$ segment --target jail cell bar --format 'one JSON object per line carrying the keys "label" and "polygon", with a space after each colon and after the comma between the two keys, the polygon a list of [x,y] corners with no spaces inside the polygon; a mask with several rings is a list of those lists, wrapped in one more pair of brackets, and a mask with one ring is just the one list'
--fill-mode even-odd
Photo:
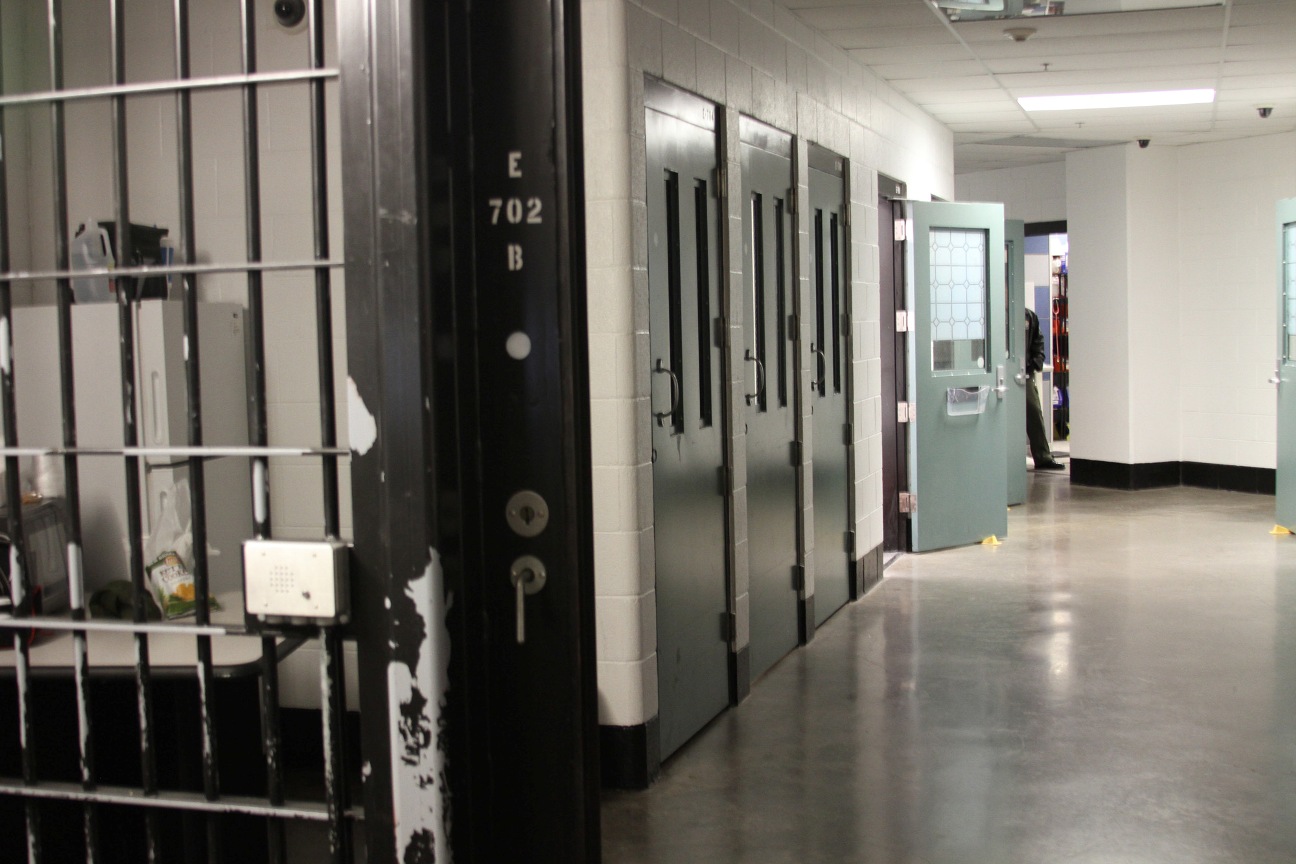
{"label": "jail cell bar", "polygon": [[[267,860],[285,861],[283,824],[287,819],[326,823],[332,862],[351,862],[350,799],[342,763],[345,704],[340,630],[323,626],[308,634],[320,637],[324,801],[288,800],[284,790],[277,668],[285,634],[212,623],[209,604],[205,464],[209,459],[245,459],[252,474],[254,537],[272,536],[267,489],[268,459],[277,456],[308,456],[320,459],[325,539],[339,538],[338,458],[348,452],[338,447],[335,423],[331,279],[340,262],[330,259],[324,85],[338,73],[324,65],[323,0],[307,4],[308,68],[288,72],[258,73],[254,0],[232,0],[240,17],[243,74],[194,78],[190,73],[189,0],[173,3],[174,80],[139,83],[126,81],[126,0],[110,0],[107,11],[112,77],[109,86],[64,88],[63,12],[61,0],[47,0],[49,91],[0,95],[0,124],[7,109],[24,106],[50,111],[54,260],[49,269],[15,273],[10,248],[9,163],[0,149],[0,396],[10,552],[11,611],[0,622],[13,641],[21,747],[21,778],[0,777],[0,799],[20,800],[24,809],[28,861],[46,861],[41,820],[43,801],[80,803],[86,862],[105,860],[100,837],[101,805],[124,805],[143,813],[149,860],[167,860],[159,823],[165,813],[190,812],[205,816],[207,861],[222,862],[222,814],[265,817]],[[131,262],[131,232],[126,108],[130,98],[162,94],[174,96],[180,224],[175,264],[78,270],[76,276],[116,278],[120,346],[122,447],[79,447],[76,427],[65,108],[72,101],[107,102],[110,108],[116,261]],[[259,152],[258,86],[302,82],[309,91],[314,256],[306,261],[263,261]],[[266,410],[264,272],[307,271],[314,277],[321,445],[270,448]],[[191,94],[212,89],[241,91],[247,262],[196,263]],[[248,409],[250,447],[207,446],[203,438],[197,279],[216,272],[246,274],[252,370]],[[134,319],[139,298],[130,289],[148,276],[176,277],[180,285],[184,325],[188,440],[184,447],[148,447],[139,445]],[[192,623],[148,623],[145,591],[140,459],[184,460],[190,481],[196,610]],[[132,622],[92,620],[87,617],[81,548],[80,459],[113,458],[122,461],[134,601]],[[222,794],[214,713],[212,637],[260,635],[260,724],[266,767],[265,797]],[[155,668],[150,656],[150,635],[182,633],[195,639],[202,757],[202,792],[161,788],[158,774],[158,734],[153,717]],[[92,746],[91,673],[86,634],[97,631],[129,634],[134,644],[133,682],[138,706],[140,785],[128,787],[101,783]],[[19,442],[14,380],[24,358],[13,355],[13,285],[27,283],[44,291],[52,281],[58,312],[59,399],[63,432],[59,442]],[[70,617],[45,616],[36,610],[24,531],[19,459],[25,456],[57,457],[62,464],[68,517],[66,562]],[[79,755],[79,783],[56,782],[42,776],[35,732],[42,720],[31,696],[30,638],[34,631],[71,634]]]}

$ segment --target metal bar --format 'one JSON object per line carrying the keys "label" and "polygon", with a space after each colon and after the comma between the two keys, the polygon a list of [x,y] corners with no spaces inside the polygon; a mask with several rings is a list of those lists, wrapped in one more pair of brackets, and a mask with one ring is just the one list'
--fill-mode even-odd
{"label": "metal bar", "polygon": [[[82,529],[80,505],[79,463],[76,455],[65,455],[63,459],[64,491],[67,510],[67,538],[66,561],[69,601],[73,621],[86,621],[84,581],[82,567]],[[58,338],[63,447],[76,449],[77,433],[72,335],[72,292],[70,279],[57,281]],[[55,265],[61,270],[69,270],[66,135],[63,101],[50,102],[54,215]],[[74,685],[76,693],[82,788],[88,791],[96,787],[93,737],[90,728],[91,705],[89,663],[85,630],[73,632],[74,652]],[[62,0],[48,0],[49,71],[51,87],[57,92],[63,85]],[[99,811],[94,802],[86,802],[83,808],[83,829],[87,864],[95,864],[99,859]]]}
{"label": "metal bar", "polygon": [[0,629],[18,630],[35,628],[41,630],[81,632],[123,632],[127,633],[208,636],[245,636],[250,634],[242,625],[218,625],[210,624],[199,626],[174,623],[150,622],[139,623],[104,619],[73,619],[39,615],[25,616],[0,615]]}
{"label": "metal bar", "polygon": [[292,70],[245,75],[210,76],[179,81],[161,81],[66,89],[16,94],[0,97],[0,108],[54,102],[63,102],[130,96],[239,87],[255,84],[299,83],[305,81],[337,79],[340,70],[328,68],[306,70]]}
{"label": "metal bar", "polygon": [[[328,268],[320,267],[315,270],[318,381],[322,448],[333,448],[337,444],[334,390],[331,275]],[[325,90],[323,80],[315,79],[310,82],[310,110],[314,252],[316,260],[326,260],[330,257],[327,171]],[[323,459],[323,499],[325,536],[331,539],[338,538],[340,529],[337,459],[326,455]],[[310,0],[308,7],[308,28],[310,51],[310,67],[318,69],[324,66],[324,33],[323,0]]]}
{"label": "metal bar", "polygon": [[[204,813],[230,813],[278,819],[324,822],[330,818],[324,802],[300,800],[290,800],[278,805],[267,804],[260,798],[244,796],[225,796],[218,802],[208,801],[202,793],[164,790],[147,795],[137,788],[102,785],[93,790],[86,790],[73,783],[46,782],[33,786],[0,780],[0,795],[14,795],[22,798],[134,806],[155,813],[159,811],[184,811]],[[363,819],[363,814],[351,809],[342,815],[351,820]]]}
{"label": "metal bar", "polygon": [[89,268],[82,270],[63,269],[44,271],[0,272],[0,279],[11,282],[25,282],[100,276],[119,277],[134,277],[217,274],[255,272],[277,272],[303,270],[316,270],[321,268],[338,269],[343,268],[346,262],[339,260],[301,260],[292,261],[201,264],[197,263],[166,266],[156,265],[124,266],[109,268]]}
{"label": "metal bar", "polygon": [[[194,198],[191,91],[183,88],[175,91],[180,242],[177,252],[180,262],[194,262],[197,258],[196,229]],[[194,273],[186,273],[181,276],[184,337],[185,341],[184,364],[187,404],[187,440],[190,447],[203,448],[203,426],[201,376],[201,346],[197,289]],[[195,623],[200,627],[210,624],[210,586],[207,550],[205,460],[196,454],[189,459],[188,468],[192,534],[192,576],[194,581]],[[211,636],[199,633],[196,639],[203,789],[206,800],[215,801],[221,796],[218,765],[218,744],[211,701],[214,695],[214,680]],[[189,0],[174,0],[174,41],[176,78],[183,82],[190,78]],[[221,835],[222,819],[211,814],[205,821],[208,863],[217,864],[223,860]]]}
{"label": "metal bar", "polygon": [[[5,490],[10,548],[8,572],[8,591],[12,609],[19,614],[25,613],[32,596],[23,524],[20,469],[17,457],[6,457],[5,462]],[[0,408],[4,440],[7,444],[18,442],[15,396],[12,321],[12,285],[6,281],[0,281]],[[17,629],[13,634],[18,702],[22,776],[26,783],[37,781],[33,715],[29,675],[29,633]],[[8,161],[0,137],[0,270],[10,270],[9,202],[7,181]],[[42,860],[41,813],[36,801],[24,801],[29,864],[38,864]],[[4,112],[0,108],[0,135],[4,129]],[[3,70],[0,68],[0,90],[3,90]]]}
{"label": "metal bar", "polygon": [[318,448],[284,447],[223,446],[201,447],[178,446],[174,447],[146,447],[134,446],[113,448],[109,447],[6,447],[0,447],[0,456],[66,456],[91,457],[123,457],[132,458],[156,456],[177,459],[187,459],[191,457],[213,458],[232,457],[336,457],[349,455],[349,449],[338,447]]}
{"label": "metal bar", "polygon": [[[344,743],[345,687],[342,641],[337,628],[321,628],[321,700],[325,757],[325,792],[329,813],[329,839],[330,859],[333,864],[349,864],[352,858],[350,829],[342,815],[348,805],[347,782],[343,763]],[[337,444],[334,390],[331,271],[323,267],[315,269],[315,304],[321,446],[329,449]],[[325,261],[330,257],[325,92],[322,78],[309,83],[314,258]],[[340,517],[337,456],[322,457],[324,532],[326,537],[333,540],[340,535]],[[310,0],[308,7],[308,39],[311,69],[325,67],[323,0]]]}
{"label": "metal bar", "polygon": [[329,817],[328,838],[331,864],[350,864],[352,857],[350,829],[344,818],[348,805],[347,782],[343,755],[345,751],[345,735],[343,721],[345,714],[345,680],[342,641],[337,628],[320,628],[321,658],[320,678],[323,727],[325,796]]}
{"label": "metal bar", "polygon": [[[279,700],[278,662],[276,639],[268,636],[262,638],[262,654],[259,692],[263,755],[266,761],[266,797],[272,805],[282,805],[285,797],[282,757],[282,730]],[[247,323],[252,365],[250,378],[249,411],[250,444],[256,448],[268,445],[268,421],[266,409],[265,330],[262,275],[259,271],[249,270],[247,274]],[[261,187],[259,153],[259,112],[257,84],[249,83],[242,89],[246,245],[248,262],[260,262],[262,255]],[[257,540],[271,537],[271,525],[268,491],[268,458],[255,456],[251,461],[253,533]],[[250,78],[256,74],[256,0],[243,0],[241,7],[241,27],[243,73]],[[286,842],[282,821],[271,819],[266,822],[268,861],[273,864],[286,862]]]}
{"label": "metal bar", "polygon": [[[137,631],[134,636],[136,660],[135,667],[139,728],[142,790],[145,795],[156,794],[158,787],[153,716],[153,685],[147,633]],[[137,457],[127,455],[124,466],[130,569],[134,604],[133,617],[136,624],[146,623],[149,600],[145,584],[142,539],[140,469]],[[116,221],[117,261],[129,262],[129,179],[127,137],[126,99],[123,94],[113,95],[111,116],[113,159],[113,178]],[[138,442],[135,399],[136,387],[134,322],[126,291],[117,291],[122,389],[123,448],[135,447]],[[113,84],[119,86],[125,83],[125,0],[110,0],[111,58]],[[145,813],[146,850],[150,861],[160,860],[160,822],[155,811]]]}

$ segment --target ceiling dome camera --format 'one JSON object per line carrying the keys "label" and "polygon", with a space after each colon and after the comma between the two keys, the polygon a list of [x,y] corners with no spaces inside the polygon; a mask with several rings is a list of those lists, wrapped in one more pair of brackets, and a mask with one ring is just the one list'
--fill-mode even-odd
{"label": "ceiling dome camera", "polygon": [[1150,143],[1150,139],[1146,138],[1138,139],[1138,143],[1139,147],[1145,149],[1149,147]]}
{"label": "ceiling dome camera", "polygon": [[1260,118],[1265,119],[1269,118],[1272,114],[1274,110],[1272,106],[1265,106],[1263,107],[1258,107],[1258,113]]}
{"label": "ceiling dome camera", "polygon": [[305,0],[274,0],[273,8],[276,19],[281,26],[287,28],[295,27],[303,21],[306,13]]}

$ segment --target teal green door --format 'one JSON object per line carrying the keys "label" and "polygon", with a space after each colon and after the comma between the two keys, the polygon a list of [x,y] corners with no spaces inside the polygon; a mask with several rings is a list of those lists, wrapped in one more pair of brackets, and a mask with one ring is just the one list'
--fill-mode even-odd
{"label": "teal green door", "polygon": [[1025,243],[1024,222],[1020,220],[1005,220],[1005,316],[1003,328],[1006,345],[1004,353],[1008,386],[1005,396],[1006,432],[1007,503],[1012,506],[1024,503],[1027,496],[1027,482],[1026,453],[1028,448],[1025,424],[1026,394],[1025,304],[1024,251]]}
{"label": "teal green door", "polygon": [[1283,526],[1296,529],[1296,198],[1278,202],[1277,215],[1279,242],[1279,306],[1280,326],[1279,367],[1277,377],[1277,442],[1276,521]]}
{"label": "teal green door", "polygon": [[912,550],[920,552],[978,542],[992,535],[1004,536],[1007,526],[1007,473],[1006,468],[1009,374],[1004,357],[1005,273],[1001,257],[1004,246],[1003,205],[906,201],[906,260],[908,303],[915,322],[908,357],[909,400],[914,403],[915,421],[909,424],[909,487],[914,497],[911,525]]}

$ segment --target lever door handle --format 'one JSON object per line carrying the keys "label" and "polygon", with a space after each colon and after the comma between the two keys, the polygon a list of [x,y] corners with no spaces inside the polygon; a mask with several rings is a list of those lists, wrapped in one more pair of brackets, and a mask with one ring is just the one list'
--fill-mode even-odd
{"label": "lever door handle", "polygon": [[526,639],[525,624],[525,597],[537,593],[544,588],[547,580],[547,573],[544,564],[536,556],[526,555],[520,557],[513,562],[510,573],[510,580],[515,590],[516,604],[516,640],[519,645],[525,644]]}

